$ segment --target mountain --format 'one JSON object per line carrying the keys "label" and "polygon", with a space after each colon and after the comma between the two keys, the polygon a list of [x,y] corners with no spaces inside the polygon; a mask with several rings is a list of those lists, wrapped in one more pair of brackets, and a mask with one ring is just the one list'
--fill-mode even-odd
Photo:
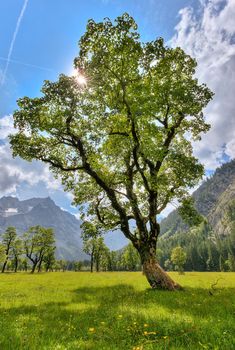
{"label": "mountain", "polygon": [[[209,223],[217,234],[222,235],[226,230],[223,223],[225,219],[226,213],[229,207],[234,206],[235,194],[235,159],[218,168],[212,176],[202,183],[202,184],[193,194],[195,202],[195,206],[199,213],[207,217]],[[183,222],[177,210],[175,210],[161,221],[161,234],[164,235],[170,236],[180,231],[184,231],[188,228]]]}
{"label": "mountain", "polygon": [[[225,235],[229,234],[229,227],[231,223],[231,221],[235,221],[235,178],[234,180],[227,188],[219,197],[217,201],[215,206],[211,209],[208,215],[208,220],[211,225],[213,228],[214,232],[215,232],[219,235]],[[230,214],[229,216],[228,218],[228,214]]]}
{"label": "mountain", "polygon": [[87,255],[82,250],[82,242],[80,234],[80,222],[76,219],[74,215],[60,209],[51,198],[33,198],[21,201],[17,198],[13,197],[2,197],[0,200],[0,233],[4,232],[8,226],[12,226],[16,227],[18,233],[21,234],[25,232],[30,226],[40,225],[46,227],[50,227],[54,229],[56,240],[56,255],[58,259],[79,260],[87,259]]}

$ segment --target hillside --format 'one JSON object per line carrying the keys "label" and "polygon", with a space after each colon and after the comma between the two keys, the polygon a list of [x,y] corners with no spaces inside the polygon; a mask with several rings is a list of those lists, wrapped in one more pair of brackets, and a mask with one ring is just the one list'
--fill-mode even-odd
{"label": "hillside", "polygon": [[55,232],[57,250],[56,251],[57,258],[61,259],[76,260],[82,260],[88,257],[82,252],[82,243],[80,235],[80,222],[71,214],[62,210],[49,198],[34,198],[22,201],[14,197],[2,197],[0,200],[0,233],[4,231],[9,226],[15,226],[18,233],[22,234],[24,232],[31,226],[39,225],[53,228]]}
{"label": "hillside", "polygon": [[[223,227],[222,222],[226,211],[232,201],[235,200],[235,159],[229,162],[224,164],[219,168],[215,172],[212,176],[202,183],[202,184],[193,194],[195,201],[195,206],[201,215],[206,216],[213,229],[217,231],[218,234],[223,234]],[[183,222],[176,209],[173,212],[169,214],[167,218],[163,219],[161,223],[161,234],[171,235],[177,232],[186,230],[187,226]]]}

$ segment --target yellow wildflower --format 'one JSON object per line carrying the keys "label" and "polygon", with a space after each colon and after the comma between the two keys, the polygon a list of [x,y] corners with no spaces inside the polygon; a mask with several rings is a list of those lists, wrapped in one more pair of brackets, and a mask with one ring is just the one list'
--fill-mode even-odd
{"label": "yellow wildflower", "polygon": [[95,330],[95,328],[89,328],[89,332],[94,332]]}
{"label": "yellow wildflower", "polygon": [[145,329],[147,326],[148,328],[148,324],[144,324]]}

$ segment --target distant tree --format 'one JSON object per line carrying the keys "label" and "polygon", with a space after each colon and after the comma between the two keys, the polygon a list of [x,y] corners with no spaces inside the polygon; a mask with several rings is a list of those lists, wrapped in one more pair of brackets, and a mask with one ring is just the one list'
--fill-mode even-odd
{"label": "distant tree", "polygon": [[111,271],[116,271],[118,268],[118,262],[120,253],[116,251],[109,251],[108,258],[108,270]]}
{"label": "distant tree", "polygon": [[5,233],[2,234],[2,244],[5,248],[5,259],[3,263],[2,269],[2,273],[4,273],[9,257],[12,252],[13,246],[15,242],[17,235],[15,227],[10,226],[6,229]]}
{"label": "distant tree", "polygon": [[104,241],[103,237],[95,237],[88,239],[84,240],[83,249],[86,254],[90,255],[91,259],[90,266],[90,271],[93,272],[93,267],[95,262],[96,271],[99,272],[100,268],[100,264],[102,259],[102,257],[106,256],[107,252],[107,248],[105,244],[104,245]]}
{"label": "distant tree", "polygon": [[44,256],[47,254],[48,250],[55,246],[54,232],[53,229],[49,228],[45,228],[40,226],[32,226],[34,227],[30,227],[28,231],[24,234],[23,238],[23,242],[25,253],[27,257],[31,262],[32,264],[32,268],[31,273],[35,273],[34,272],[37,266],[38,267],[38,271],[40,271]]}
{"label": "distant tree", "polygon": [[171,271],[173,267],[172,264],[171,260],[169,259],[167,259],[164,264],[164,266],[167,271]]}
{"label": "distant tree", "polygon": [[97,244],[97,238],[100,237],[101,233],[98,225],[96,225],[88,221],[84,221],[82,225],[81,226],[82,232],[81,236],[83,240],[83,250],[86,254],[90,256],[90,272],[93,272],[94,262],[95,249]]}
{"label": "distant tree", "polygon": [[109,270],[109,263],[110,251],[108,247],[106,246],[104,242],[103,242],[101,254],[100,263],[100,267],[102,271],[106,271]]}
{"label": "distant tree", "polygon": [[100,267],[102,263],[106,270],[107,262],[107,257],[108,251],[107,247],[104,242],[104,238],[102,237],[97,237],[94,242],[95,244],[94,255],[94,259],[96,268],[96,272],[98,272],[100,271]]}
{"label": "distant tree", "polygon": [[53,245],[52,247],[48,247],[48,248],[45,254],[44,255],[43,260],[46,272],[47,271],[52,270],[55,263],[55,248]]}
{"label": "distant tree", "polygon": [[230,271],[235,271],[235,200],[234,200],[230,202],[225,214],[224,218],[222,223],[223,223],[224,228],[227,233],[225,240],[226,242],[226,249],[228,252],[228,264]]}
{"label": "distant tree", "polygon": [[4,262],[6,258],[5,250],[5,246],[0,243],[0,263],[4,263]]}
{"label": "distant tree", "polygon": [[82,264],[83,262],[83,265],[84,269],[87,270],[90,268],[90,260],[86,259],[84,260],[83,260]]}
{"label": "distant tree", "polygon": [[62,259],[58,260],[57,259],[55,266],[56,264],[56,269],[60,271],[62,270],[64,273],[67,269],[68,263],[66,260]]}
{"label": "distant tree", "polygon": [[93,222],[97,220],[106,231],[120,229],[138,251],[146,277],[152,288],[158,288],[174,290],[180,287],[164,271],[159,265],[156,256],[157,241],[160,234],[160,227],[157,217],[173,199],[184,197],[187,193],[203,176],[203,167],[194,156],[192,142],[209,129],[202,112],[213,96],[210,90],[195,77],[196,61],[179,48],[172,48],[165,46],[162,37],[150,42],[142,43],[134,19],[125,13],[113,22],[106,18],[101,24],[89,19],[86,31],[79,42],[80,46],[79,56],[74,61],[78,76],[70,77],[61,74],[57,82],[46,81],[42,89],[42,96],[35,98],[24,97],[18,100],[19,109],[14,114],[14,122],[19,132],[9,137],[14,156],[20,156],[27,160],[38,159],[48,164],[53,172],[61,178],[66,190],[73,192],[75,205],[83,204],[87,220]]}
{"label": "distant tree", "polygon": [[228,259],[227,259],[226,263],[228,267],[229,271],[233,271],[234,273],[235,269],[235,259],[234,255],[233,255],[229,253],[228,255]]}
{"label": "distant tree", "polygon": [[212,241],[208,240],[207,245],[207,251],[208,257],[206,261],[206,266],[208,271],[214,271],[215,269],[215,263],[213,257],[213,251],[214,245]]}
{"label": "distant tree", "polygon": [[83,250],[86,254],[90,256],[90,270],[91,274],[93,272],[94,260],[94,256],[95,248],[96,238],[92,238],[89,240],[84,241],[83,246]]}
{"label": "distant tree", "polygon": [[162,249],[158,248],[156,249],[156,253],[157,261],[158,259],[159,263],[163,263],[162,262],[164,256],[164,253]]}
{"label": "distant tree", "polygon": [[134,271],[140,269],[141,263],[140,258],[138,253],[131,243],[124,248],[124,250],[122,254],[122,264],[125,270]]}
{"label": "distant tree", "polygon": [[175,269],[181,274],[183,273],[183,268],[186,261],[186,254],[183,248],[179,246],[173,249],[171,255],[171,260],[174,265],[175,265]]}
{"label": "distant tree", "polygon": [[29,267],[28,263],[28,259],[26,258],[24,258],[20,260],[20,266],[23,271],[28,271],[28,267]]}
{"label": "distant tree", "polygon": [[77,261],[75,262],[74,263],[74,270],[77,271],[81,271],[82,267],[82,265],[83,265],[81,261]]}
{"label": "distant tree", "polygon": [[22,255],[24,250],[23,249],[23,242],[21,238],[19,237],[17,237],[14,241],[12,247],[12,255],[14,268],[14,272],[17,272],[20,260],[21,255]]}

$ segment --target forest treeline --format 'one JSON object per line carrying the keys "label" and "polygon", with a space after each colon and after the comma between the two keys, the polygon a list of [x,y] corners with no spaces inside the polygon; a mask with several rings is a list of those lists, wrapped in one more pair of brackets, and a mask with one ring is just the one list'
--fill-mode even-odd
{"label": "forest treeline", "polygon": [[173,267],[170,260],[171,252],[174,246],[181,246],[184,250],[186,254],[186,261],[184,267],[185,271],[235,271],[235,229],[231,230],[230,234],[222,236],[213,232],[207,222],[203,222],[197,227],[193,227],[187,232],[183,232],[177,233],[167,238],[165,237],[159,240],[157,252],[159,260],[167,270],[172,270]]}
{"label": "forest treeline", "polygon": [[[32,272],[39,271],[92,271],[138,271],[142,270],[140,258],[134,247],[130,244],[118,251],[112,251],[105,245],[103,237],[95,237],[84,240],[83,250],[91,258],[83,261],[70,261],[56,258],[55,252],[56,248],[54,233],[53,229],[39,226],[33,226],[21,236],[17,234],[15,227],[8,227],[5,232],[1,235],[0,246],[0,263],[1,271],[28,271]],[[166,270],[193,271],[235,271],[235,214],[233,209],[227,215],[227,225],[229,225],[229,234],[222,236],[216,235],[205,219],[200,225],[191,228],[187,233],[183,232],[177,233],[169,237],[164,236],[159,240],[157,252],[157,257],[160,263]]]}

